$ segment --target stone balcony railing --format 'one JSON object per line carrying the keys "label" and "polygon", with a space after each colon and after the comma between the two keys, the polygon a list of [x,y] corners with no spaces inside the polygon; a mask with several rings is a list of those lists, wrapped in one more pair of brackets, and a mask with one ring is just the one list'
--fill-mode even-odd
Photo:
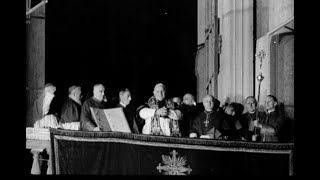
{"label": "stone balcony railing", "polygon": [[[31,174],[34,175],[41,174],[41,169],[40,164],[42,164],[41,162],[47,161],[48,163],[47,174],[52,174],[51,162],[50,143],[50,134],[49,129],[43,128],[35,128],[27,127],[26,130],[26,149],[31,149],[30,151],[33,155],[33,161],[31,170]],[[49,155],[49,159],[48,160],[39,158],[39,154],[41,153],[44,152],[48,154]]]}

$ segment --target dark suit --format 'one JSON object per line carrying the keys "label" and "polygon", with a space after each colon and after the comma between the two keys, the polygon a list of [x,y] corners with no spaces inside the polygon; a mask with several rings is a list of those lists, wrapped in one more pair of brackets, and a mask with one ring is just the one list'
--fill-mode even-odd
{"label": "dark suit", "polygon": [[258,115],[258,117],[256,117],[256,112],[251,114],[252,113],[247,112],[243,114],[242,114],[239,120],[240,123],[242,128],[239,130],[239,134],[243,137],[249,141],[253,140],[252,139],[252,135],[254,134],[254,129],[249,129],[250,125],[250,123],[258,118],[260,121],[258,122],[260,122],[265,118],[265,114],[263,112],[259,112]]}
{"label": "dark suit", "polygon": [[182,137],[189,137],[189,132],[192,122],[195,118],[197,114],[197,111],[196,106],[193,106],[182,104],[179,109],[182,112],[183,116],[182,120],[180,121],[178,121]]}
{"label": "dark suit", "polygon": [[262,124],[264,128],[269,128],[271,127],[276,130],[274,134],[265,134],[264,136],[265,142],[283,142],[284,132],[285,119],[284,115],[276,111],[274,111],[269,114],[266,115],[264,119],[262,119],[261,124]]}

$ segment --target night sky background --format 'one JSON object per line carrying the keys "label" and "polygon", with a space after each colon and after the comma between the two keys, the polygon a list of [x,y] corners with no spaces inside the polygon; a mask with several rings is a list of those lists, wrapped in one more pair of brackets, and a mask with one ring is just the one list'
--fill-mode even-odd
{"label": "night sky background", "polygon": [[147,101],[152,96],[153,88],[157,83],[162,82],[167,88],[167,97],[182,96],[188,92],[196,94],[195,59],[197,47],[197,0],[110,0],[82,1],[70,0],[66,1],[60,0],[54,0],[46,3],[46,56],[45,83],[52,83],[57,86],[56,95],[52,107],[60,109],[63,102],[67,97],[68,87],[74,84],[82,86],[83,101],[87,92],[91,92],[94,84],[99,83],[105,84],[108,100],[117,95],[118,90],[122,88],[130,88],[132,95],[132,104],[137,106]]}

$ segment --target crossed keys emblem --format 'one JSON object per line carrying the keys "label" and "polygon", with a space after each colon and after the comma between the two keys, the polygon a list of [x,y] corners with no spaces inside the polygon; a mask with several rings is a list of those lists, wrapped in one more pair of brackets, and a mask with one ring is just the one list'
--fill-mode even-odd
{"label": "crossed keys emblem", "polygon": [[163,166],[162,167],[160,162],[157,168],[161,174],[162,171],[164,171],[163,174],[166,175],[189,175],[192,170],[190,167],[191,166],[185,167],[184,167],[186,164],[186,158],[184,157],[177,157],[178,152],[177,154],[176,149],[169,153],[172,154],[172,157],[164,155],[162,155],[162,159],[164,164],[166,164]]}

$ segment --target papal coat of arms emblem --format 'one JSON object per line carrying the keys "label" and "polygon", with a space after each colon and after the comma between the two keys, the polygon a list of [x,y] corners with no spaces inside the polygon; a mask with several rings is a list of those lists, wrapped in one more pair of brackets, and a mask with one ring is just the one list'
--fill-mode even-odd
{"label": "papal coat of arms emblem", "polygon": [[189,173],[193,170],[189,167],[191,166],[185,167],[186,163],[186,158],[184,157],[177,157],[178,152],[177,154],[176,149],[169,153],[172,154],[172,157],[164,155],[162,155],[162,160],[165,165],[161,166],[161,162],[157,167],[157,168],[161,174],[162,171],[164,171],[163,174],[166,175],[184,175],[191,174]]}

